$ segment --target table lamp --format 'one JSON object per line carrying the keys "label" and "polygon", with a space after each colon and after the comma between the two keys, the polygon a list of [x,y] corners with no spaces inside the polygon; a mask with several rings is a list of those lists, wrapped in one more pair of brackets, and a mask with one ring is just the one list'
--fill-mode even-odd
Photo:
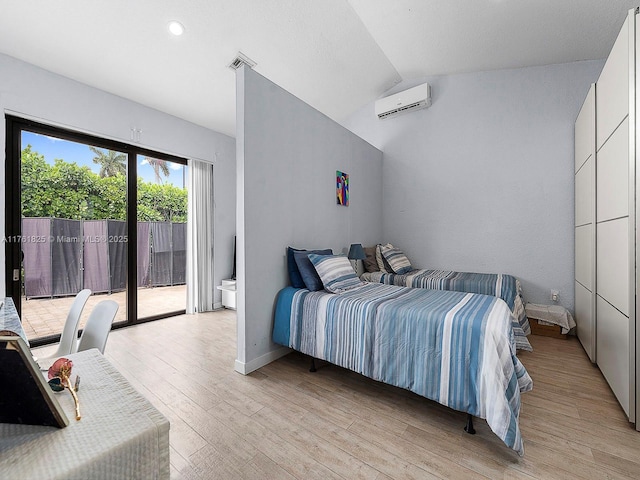
{"label": "table lamp", "polygon": [[352,265],[357,276],[359,274],[358,269],[358,260],[363,260],[367,257],[361,244],[351,244],[347,257],[351,260]]}

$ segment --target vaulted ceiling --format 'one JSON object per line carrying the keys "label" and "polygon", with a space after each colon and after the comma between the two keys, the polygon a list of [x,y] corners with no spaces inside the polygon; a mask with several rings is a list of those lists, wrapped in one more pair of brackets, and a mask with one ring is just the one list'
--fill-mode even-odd
{"label": "vaulted ceiling", "polygon": [[[339,122],[366,103],[378,98],[399,81],[416,77],[560,63],[606,57],[633,1],[627,0],[188,0],[120,0],[98,1],[76,0],[0,0],[0,52],[81,82],[232,136],[235,132],[235,72],[227,66],[240,51],[256,63],[255,70]],[[170,20],[180,21],[186,29],[182,36],[173,36],[166,28]]]}

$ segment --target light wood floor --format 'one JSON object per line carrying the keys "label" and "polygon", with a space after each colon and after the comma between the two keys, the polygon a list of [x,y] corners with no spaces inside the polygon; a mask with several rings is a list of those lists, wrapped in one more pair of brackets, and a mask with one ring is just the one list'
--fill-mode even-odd
{"label": "light wood floor", "polygon": [[476,436],[463,433],[465,414],[456,412],[403,390],[381,384],[329,364],[310,374],[308,358],[295,352],[245,377],[233,371],[236,349],[235,312],[222,312],[176,317],[111,332],[105,355],[171,422],[171,477],[190,479],[258,479],[407,478],[604,479],[640,479],[640,434],[631,428],[598,369],[591,365],[576,339],[562,340],[536,336],[530,337],[535,352],[519,354],[534,381],[534,391],[524,394],[520,424],[525,444],[525,456],[521,459],[494,435],[483,420],[476,420]]}

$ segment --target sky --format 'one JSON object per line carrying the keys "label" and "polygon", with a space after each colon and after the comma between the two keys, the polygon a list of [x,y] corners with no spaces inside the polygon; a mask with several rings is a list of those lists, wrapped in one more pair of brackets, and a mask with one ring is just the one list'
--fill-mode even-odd
{"label": "sky", "polygon": [[[53,164],[55,159],[60,158],[69,163],[74,162],[80,166],[88,166],[94,173],[99,173],[100,165],[93,163],[94,153],[90,150],[88,145],[64,140],[57,138],[26,131],[22,131],[22,149],[31,144],[32,150],[44,156],[47,163]],[[168,177],[164,177],[161,172],[161,178],[163,183],[170,183],[178,187],[183,187],[183,168],[186,176],[186,167],[179,164],[169,162],[169,167],[170,173]],[[148,182],[155,183],[156,181],[153,169],[145,160],[143,156],[138,156],[137,160],[138,164],[137,169],[138,175]]]}

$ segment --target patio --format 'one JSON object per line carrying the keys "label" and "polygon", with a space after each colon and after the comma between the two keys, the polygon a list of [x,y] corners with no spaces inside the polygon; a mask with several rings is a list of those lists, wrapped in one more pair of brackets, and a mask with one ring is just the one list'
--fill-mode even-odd
{"label": "patio", "polygon": [[[22,299],[22,310],[21,317],[24,330],[29,339],[59,334],[63,326],[74,296],[64,297]],[[173,311],[184,310],[186,305],[186,285],[164,287],[138,288],[138,319]],[[93,307],[99,302],[106,299],[115,300],[120,306],[114,322],[124,321],[126,317],[126,291],[109,294],[97,294],[90,296],[82,315],[79,328],[82,329]]]}

